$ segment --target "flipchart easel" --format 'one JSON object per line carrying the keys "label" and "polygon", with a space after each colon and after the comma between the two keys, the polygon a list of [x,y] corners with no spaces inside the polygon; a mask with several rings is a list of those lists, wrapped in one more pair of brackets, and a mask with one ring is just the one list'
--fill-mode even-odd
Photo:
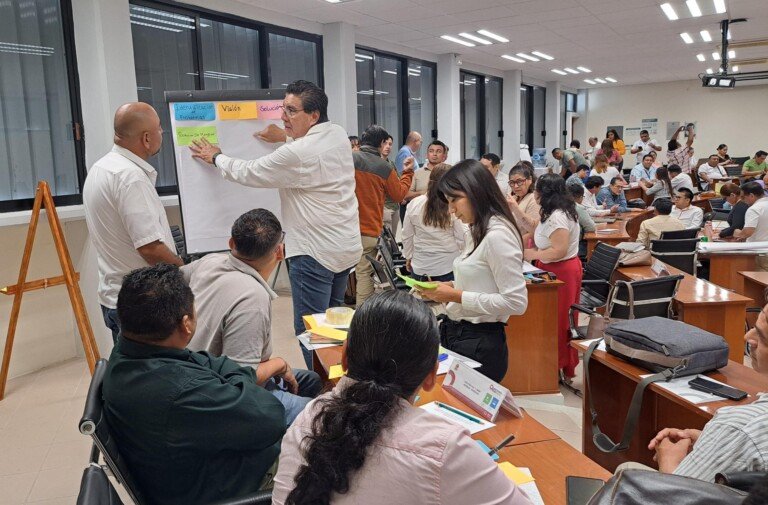
{"label": "flipchart easel", "polygon": [[[40,180],[37,188],[18,278],[17,284],[0,288],[0,293],[14,297],[0,372],[0,401],[4,398],[5,390],[13,344],[18,322],[23,293],[64,284],[67,288],[90,371],[92,374],[96,362],[100,357],[78,282],[80,275],[74,269],[48,183]],[[44,206],[63,273],[64,275],[26,282],[33,245],[41,211]]]}

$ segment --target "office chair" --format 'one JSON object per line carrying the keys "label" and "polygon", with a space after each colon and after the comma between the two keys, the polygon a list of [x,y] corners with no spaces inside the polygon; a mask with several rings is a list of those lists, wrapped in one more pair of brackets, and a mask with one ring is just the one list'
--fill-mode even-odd
{"label": "office chair", "polygon": [[377,245],[377,249],[382,260],[389,270],[392,278],[396,277],[395,272],[396,268],[401,268],[405,266],[406,262],[404,258],[395,259],[391,254],[391,252],[385,240],[380,237]]}
{"label": "office chair", "polygon": [[[680,281],[685,277],[682,275],[674,275],[628,282],[624,281],[617,281],[611,291],[605,315],[612,320],[617,319],[635,319],[656,316],[671,318],[672,314],[672,302],[677,292]],[[579,304],[573,304],[569,311],[569,323],[572,339],[583,339],[588,337],[588,325],[579,326],[574,316],[578,313],[584,314],[592,318],[603,318],[601,314],[590,308]]]}
{"label": "office chair", "polygon": [[176,225],[172,225],[170,228],[174,241],[177,252],[179,256],[186,254],[186,250],[184,236],[182,231],[180,227]]}
{"label": "office chair", "polygon": [[[78,499],[78,504],[89,505],[96,504],[123,503],[119,501],[102,501],[101,498],[112,499],[109,489],[104,486],[103,479],[99,472],[104,473],[104,467],[98,465],[98,459],[101,454],[109,471],[124,488],[135,505],[143,505],[147,502],[134,480],[119,451],[117,443],[103,413],[102,385],[108,362],[106,359],[100,359],[95,366],[87,396],[83,415],[79,423],[79,431],[93,439],[90,467],[85,470],[81,487],[82,502]],[[271,503],[271,491],[254,493],[250,495],[218,502],[217,505],[266,505]],[[95,497],[100,501],[91,501]]]}
{"label": "office chair", "polygon": [[696,238],[698,234],[699,229],[683,229],[685,230],[667,231],[663,231],[659,239],[664,240],[692,239]]}
{"label": "office chair", "polygon": [[711,198],[707,200],[708,206],[709,204],[710,211],[712,211],[716,208],[722,208],[724,203],[725,203],[725,199],[723,198]]}
{"label": "office chair", "polygon": [[727,221],[730,212],[723,209],[716,208],[711,212],[704,214],[703,220],[704,222],[711,221]]}
{"label": "office chair", "polygon": [[662,240],[652,240],[650,248],[651,255],[661,261],[692,275],[696,276],[697,256],[697,248],[699,241],[696,237],[692,239]]}
{"label": "office chair", "polygon": [[380,237],[380,241],[384,241],[388,248],[393,259],[398,259],[402,258],[402,253],[400,247],[396,240],[394,235],[391,230],[387,225],[383,225],[382,232]]}
{"label": "office chair", "polygon": [[381,262],[367,254],[366,258],[370,263],[374,271],[374,274],[378,281],[378,284],[388,289],[393,289],[406,290],[410,289],[400,278],[390,274],[389,269]]}
{"label": "office chair", "polygon": [[730,161],[734,164],[742,165],[751,158],[748,156],[744,156],[746,157],[732,157]]}
{"label": "office chair", "polygon": [[741,165],[737,166],[727,167],[722,167],[725,169],[726,173],[729,177],[733,177],[733,178],[742,176],[741,175],[742,169]]}
{"label": "office chair", "polygon": [[88,467],[84,470],[81,482],[80,490],[76,501],[77,505],[123,505],[123,503],[102,467],[98,463],[98,451],[93,451],[96,453]]}
{"label": "office chair", "polygon": [[617,267],[622,250],[615,248],[600,241],[596,246],[589,260],[584,267],[581,293],[580,294],[580,304],[592,308],[602,307],[606,304],[611,288],[611,280],[614,272]]}

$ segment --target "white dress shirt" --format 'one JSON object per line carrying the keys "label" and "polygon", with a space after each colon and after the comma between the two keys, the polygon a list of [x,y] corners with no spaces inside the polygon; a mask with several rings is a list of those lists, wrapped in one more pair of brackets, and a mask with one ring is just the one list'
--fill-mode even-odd
{"label": "white dress shirt", "polygon": [[[714,182],[718,179],[727,178],[727,173],[723,167],[719,165],[712,167],[707,163],[703,163],[698,169],[698,174],[701,179],[701,184],[702,188],[706,189],[710,189],[710,188],[709,184],[705,182],[701,176],[705,175],[709,178]],[[714,189],[714,185],[713,187],[711,189]]]}
{"label": "white dress shirt", "polygon": [[745,216],[745,223],[744,227],[755,228],[753,235],[747,238],[747,242],[768,241],[768,198],[764,197],[758,200],[747,209]]}
{"label": "white dress shirt", "polygon": [[510,316],[523,314],[527,307],[527,290],[522,270],[522,246],[521,239],[511,226],[499,217],[494,216],[490,218],[487,232],[483,240],[473,252],[474,244],[469,234],[463,253],[454,261],[453,270],[455,279],[453,287],[463,291],[461,303],[447,303],[446,312],[449,318],[454,321],[462,320],[473,323],[494,322],[506,322]]}
{"label": "white dress shirt", "polygon": [[694,192],[693,185],[690,175],[686,173],[681,173],[671,179],[671,181],[673,190],[676,191],[682,188],[686,188],[693,192]]}
{"label": "white dress shirt", "polygon": [[650,152],[656,150],[651,146],[659,146],[659,144],[656,140],[651,138],[647,143],[640,140],[636,141],[632,146],[632,149],[642,149],[636,153],[636,160],[639,165],[642,161],[643,157]]}
{"label": "white dress shirt", "polygon": [[96,162],[88,173],[83,189],[83,199],[87,227],[98,256],[99,283],[98,294],[100,304],[108,308],[116,309],[117,297],[124,276],[135,269],[149,266],[139,253],[138,248],[156,241],[161,241],[175,254],[176,248],[165,211],[154,185],[158,174],[151,165],[130,151],[115,144],[112,150]]}
{"label": "white dress shirt", "polygon": [[553,263],[567,260],[577,256],[579,243],[580,231],[580,227],[578,222],[570,217],[562,210],[555,210],[545,222],[541,222],[537,227],[534,234],[534,243],[539,250],[547,249],[553,246],[549,237],[558,229],[564,229],[568,231],[569,239],[567,251],[564,256],[555,260],[546,262],[543,260],[539,260],[543,263]]}
{"label": "white dress shirt", "polygon": [[407,208],[403,221],[402,238],[404,258],[411,260],[411,267],[413,272],[419,275],[438,276],[447,274],[452,272],[454,261],[465,247],[465,238],[469,228],[451,214],[451,224],[446,230],[429,225],[425,225],[423,220],[427,202],[427,195],[421,195],[411,201]]}
{"label": "white dress shirt", "polygon": [[586,209],[588,213],[591,217],[598,217],[605,216],[610,214],[610,209],[604,209],[602,205],[597,204],[595,196],[589,190],[585,188],[584,197],[582,201],[582,204]]}
{"label": "white dress shirt", "polygon": [[272,153],[255,160],[240,160],[221,154],[215,160],[225,178],[247,186],[265,188],[278,188],[281,202],[282,225],[286,233],[285,246],[287,258],[304,255],[310,256],[333,273],[342,272],[358,263],[362,254],[357,200],[355,193],[355,176],[351,148],[345,130],[336,124],[325,122],[312,127],[305,136],[282,145]]}
{"label": "white dress shirt", "polygon": [[607,187],[610,183],[613,178],[621,176],[618,169],[612,166],[608,166],[605,172],[599,173],[595,170],[592,170],[589,175],[592,176],[597,176],[601,177],[604,181],[604,186],[602,187]]}
{"label": "white dress shirt", "polygon": [[686,209],[680,210],[678,207],[674,206],[670,215],[682,222],[686,229],[700,228],[703,221],[703,210],[700,208],[690,204]]}

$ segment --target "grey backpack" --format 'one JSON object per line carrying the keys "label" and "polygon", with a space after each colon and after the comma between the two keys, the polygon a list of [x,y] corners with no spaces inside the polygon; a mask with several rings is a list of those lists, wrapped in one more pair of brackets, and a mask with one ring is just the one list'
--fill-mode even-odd
{"label": "grey backpack", "polygon": [[[722,337],[685,323],[656,316],[644,318],[618,321],[607,326],[604,333],[607,352],[655,373],[641,380],[635,390],[626,419],[622,437],[619,443],[614,442],[600,430],[591,394],[589,404],[592,422],[593,440],[598,449],[604,452],[614,452],[627,449],[634,434],[639,417],[644,390],[649,384],[663,380],[709,372],[727,365],[729,346]],[[584,375],[587,388],[589,388],[589,361],[600,340],[590,345],[584,356]]]}

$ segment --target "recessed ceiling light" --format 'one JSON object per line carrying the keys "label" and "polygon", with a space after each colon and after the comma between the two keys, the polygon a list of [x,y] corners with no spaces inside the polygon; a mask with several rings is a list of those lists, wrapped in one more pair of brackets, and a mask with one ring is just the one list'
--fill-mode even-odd
{"label": "recessed ceiling light", "polygon": [[702,16],[702,13],[700,8],[696,0],[686,0],[686,4],[690,13],[693,17],[698,17]]}
{"label": "recessed ceiling light", "polygon": [[595,81],[594,81],[590,79],[586,79],[583,81],[589,84],[593,84],[592,85],[596,84]]}
{"label": "recessed ceiling light", "polygon": [[591,73],[591,70],[588,68],[581,66],[575,67],[582,72],[587,73]]}
{"label": "recessed ceiling light", "polygon": [[459,33],[459,35],[463,37],[478,43],[486,45],[491,45],[492,43],[490,41],[465,32]]}
{"label": "recessed ceiling light", "polygon": [[726,11],[725,0],[714,0],[714,4],[716,13],[725,13]]}
{"label": "recessed ceiling light", "polygon": [[600,78],[596,78],[595,80],[597,83],[604,84],[606,83],[606,81]]}
{"label": "recessed ceiling light", "polygon": [[536,62],[540,61],[539,58],[534,57],[525,53],[516,53],[517,56],[531,61]]}
{"label": "recessed ceiling light", "polygon": [[569,67],[565,67],[563,70],[572,74],[576,74],[580,73],[578,71],[574,69]]}
{"label": "recessed ceiling light", "polygon": [[552,69],[552,73],[553,72],[560,75],[567,75],[567,73],[561,70],[557,69]]}
{"label": "recessed ceiling light", "polygon": [[514,56],[510,56],[510,55],[505,54],[500,57],[520,63],[525,63],[525,60],[518,58]]}
{"label": "recessed ceiling light", "polygon": [[705,72],[708,74],[713,74],[713,72],[712,68],[707,68]]}
{"label": "recessed ceiling light", "polygon": [[720,56],[719,53],[715,52],[713,52],[712,55],[713,60],[720,60]]}
{"label": "recessed ceiling light", "polygon": [[373,60],[373,56],[362,54],[360,54],[356,53],[355,56],[357,58],[365,59],[369,60]]}
{"label": "recessed ceiling light", "polygon": [[692,38],[687,32],[684,32],[680,34],[680,36],[686,44],[691,44],[693,43],[693,39]]}
{"label": "recessed ceiling light", "polygon": [[617,81],[617,80],[611,77],[606,77],[605,80],[612,83],[616,83]]}
{"label": "recessed ceiling light", "polygon": [[738,72],[739,70],[739,66],[737,65],[732,67],[733,72]]}
{"label": "recessed ceiling light", "polygon": [[449,35],[442,35],[441,38],[453,42],[469,47],[475,47],[476,45],[472,43],[457,38]]}
{"label": "recessed ceiling light", "polygon": [[728,57],[730,58],[734,58],[736,57],[736,53],[735,50],[729,50],[728,53]]}
{"label": "recessed ceiling light", "polygon": [[706,59],[704,55],[704,54],[699,53],[696,57],[700,62],[704,62]]}
{"label": "recessed ceiling light", "polygon": [[398,73],[397,71],[389,70],[383,70],[384,73],[386,73],[394,75],[398,75]]}
{"label": "recessed ceiling light", "polygon": [[482,29],[477,31],[477,33],[495,40],[502,43],[506,43],[510,41],[506,38],[489,31],[484,29]]}
{"label": "recessed ceiling light", "polygon": [[701,32],[700,30],[700,35],[703,41],[706,42],[711,42],[712,40],[710,33],[706,30],[702,30]]}
{"label": "recessed ceiling light", "polygon": [[676,12],[670,3],[665,3],[660,5],[661,8],[668,19],[673,21],[678,19],[678,16]]}
{"label": "recessed ceiling light", "polygon": [[555,59],[551,56],[547,54],[543,53],[539,51],[532,51],[532,54],[539,57],[550,61]]}

